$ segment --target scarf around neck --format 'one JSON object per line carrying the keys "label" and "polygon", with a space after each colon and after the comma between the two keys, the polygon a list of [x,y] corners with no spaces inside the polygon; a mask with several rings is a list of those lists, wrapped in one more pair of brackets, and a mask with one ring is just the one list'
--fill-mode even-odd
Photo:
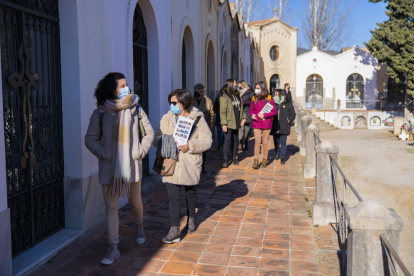
{"label": "scarf around neck", "polygon": [[285,98],[285,96],[282,96],[281,98],[278,96],[274,96],[273,99],[276,105],[277,103],[278,105],[284,102]]}
{"label": "scarf around neck", "polygon": [[121,99],[107,100],[104,105],[100,107],[102,109],[112,115],[115,116],[113,134],[114,132],[112,151],[112,173],[109,192],[111,192],[111,197],[123,197],[128,198],[130,193],[131,171],[131,156],[130,151],[131,145],[130,141],[131,131],[131,125],[132,115],[136,110],[138,104],[139,98],[137,95],[131,94]]}

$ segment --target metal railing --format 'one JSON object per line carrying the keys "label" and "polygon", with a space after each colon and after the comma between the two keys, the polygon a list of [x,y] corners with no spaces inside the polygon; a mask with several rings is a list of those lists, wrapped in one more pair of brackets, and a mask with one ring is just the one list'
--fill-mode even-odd
{"label": "metal railing", "polygon": [[[338,239],[340,243],[340,248],[342,252],[343,263],[342,270],[344,273],[346,270],[346,265],[348,229],[349,224],[346,218],[345,213],[347,207],[346,194],[347,186],[350,189],[359,202],[364,201],[357,191],[345,175],[336,160],[335,156],[329,154],[332,172],[332,185],[333,189],[336,218],[336,223],[331,223],[337,225]],[[395,263],[396,262],[405,276],[411,276],[411,274],[406,267],[390,243],[386,238],[384,234],[381,234],[380,237],[386,250],[387,254],[389,267],[393,269],[394,275],[398,275]],[[342,201],[340,198],[338,188],[339,183],[335,169],[339,172],[343,179],[342,194]],[[316,133],[314,133],[315,141],[315,147],[322,142]]]}

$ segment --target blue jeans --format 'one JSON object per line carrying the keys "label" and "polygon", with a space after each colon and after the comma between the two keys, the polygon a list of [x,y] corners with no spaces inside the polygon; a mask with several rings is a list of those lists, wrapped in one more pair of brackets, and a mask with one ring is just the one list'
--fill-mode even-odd
{"label": "blue jeans", "polygon": [[223,139],[224,141],[224,136],[223,136],[224,134],[221,126],[217,126],[217,131],[218,143],[222,144],[224,142]]}
{"label": "blue jeans", "polygon": [[283,135],[277,134],[273,136],[274,140],[275,150],[276,150],[276,154],[280,154],[281,159],[286,157],[287,146],[286,143],[287,139],[287,135]]}

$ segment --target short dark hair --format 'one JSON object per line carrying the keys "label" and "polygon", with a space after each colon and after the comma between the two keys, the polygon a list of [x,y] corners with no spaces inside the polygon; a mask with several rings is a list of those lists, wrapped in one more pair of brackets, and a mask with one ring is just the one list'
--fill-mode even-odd
{"label": "short dark hair", "polygon": [[115,98],[115,93],[114,93],[118,86],[118,80],[123,79],[125,79],[125,77],[122,73],[116,72],[112,72],[110,73],[109,73],[103,78],[98,82],[94,95],[97,100],[97,106],[100,106],[105,104],[106,100],[110,100]]}
{"label": "short dark hair", "polygon": [[266,83],[262,81],[260,81],[255,84],[255,88],[258,84],[261,88],[261,91],[259,95],[259,99],[263,99],[267,97],[269,94]]}
{"label": "short dark hair", "polygon": [[225,83],[221,89],[220,91],[225,91],[230,95],[236,96],[237,95],[237,91],[235,91],[233,87],[234,85],[235,79],[227,79]]}
{"label": "short dark hair", "polygon": [[190,92],[186,89],[177,89],[173,91],[168,95],[168,101],[170,105],[172,96],[176,96],[178,101],[178,102],[182,104],[184,109],[187,111],[191,108],[192,104],[192,97]]}

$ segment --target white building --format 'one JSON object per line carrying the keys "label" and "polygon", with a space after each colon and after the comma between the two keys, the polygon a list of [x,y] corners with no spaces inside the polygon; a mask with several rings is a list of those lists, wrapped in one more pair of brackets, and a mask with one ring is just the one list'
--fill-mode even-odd
{"label": "white building", "polygon": [[373,109],[378,99],[377,82],[377,69],[378,63],[371,53],[355,47],[347,51],[334,55],[321,51],[316,48],[297,57],[296,88],[297,86],[296,95],[297,101],[303,106],[310,108],[312,107],[312,99],[315,98],[317,109],[337,109],[337,100],[341,100],[341,109]]}

